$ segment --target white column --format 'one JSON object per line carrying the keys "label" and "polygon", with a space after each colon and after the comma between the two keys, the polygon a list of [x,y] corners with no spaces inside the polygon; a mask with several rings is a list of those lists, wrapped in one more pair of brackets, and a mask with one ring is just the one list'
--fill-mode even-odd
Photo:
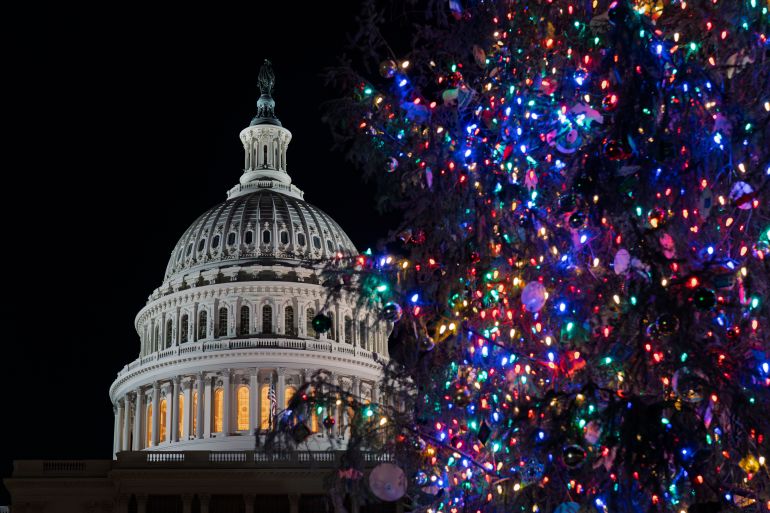
{"label": "white column", "polygon": [[138,388],[135,393],[136,393],[134,424],[133,451],[140,451],[143,447],[143,424],[144,396],[142,390]]}
{"label": "white column", "polygon": [[249,424],[252,432],[259,429],[258,419],[259,419],[258,409],[259,405],[259,395],[258,372],[258,368],[252,368],[250,374],[250,380],[249,384],[250,388],[249,422]]}
{"label": "white column", "polygon": [[192,421],[191,423],[192,401],[192,382],[188,380],[182,384],[182,387],[184,396],[183,415],[183,423],[181,436],[184,441],[190,438],[191,430]]}
{"label": "white column", "polygon": [[359,399],[361,395],[361,385],[360,378],[356,376],[352,376],[352,393],[356,399]]}
{"label": "white column", "polygon": [[113,406],[114,418],[114,425],[113,448],[113,460],[120,448],[120,444],[121,424],[120,422],[122,413],[122,404],[119,400],[117,404]]}
{"label": "white column", "polygon": [[231,418],[232,414],[231,401],[232,394],[231,387],[231,369],[224,369],[222,374],[223,390],[223,432],[224,436],[228,436],[230,433]]}
{"label": "white column", "polygon": [[207,438],[211,436],[213,419],[211,413],[213,411],[212,406],[213,401],[212,392],[212,379],[207,376],[204,380],[204,391],[203,404],[205,411],[205,415],[203,418],[203,436]]}
{"label": "white column", "polygon": [[153,388],[151,401],[152,407],[152,433],[151,446],[157,446],[159,441],[159,421],[160,417],[159,413],[160,385],[157,381],[153,383]]}
{"label": "white column", "polygon": [[277,388],[276,392],[277,406],[277,413],[281,411],[285,408],[285,373],[286,369],[280,366],[277,370]]}
{"label": "white column", "polygon": [[179,423],[179,406],[178,399],[180,391],[180,380],[179,376],[173,377],[172,400],[171,402],[172,406],[171,418],[170,441],[176,443],[179,439],[178,425]]}
{"label": "white column", "polygon": [[130,450],[128,443],[129,439],[130,427],[130,418],[131,414],[130,407],[131,403],[129,397],[129,393],[126,393],[123,399],[123,410],[124,414],[123,419],[123,431],[121,443],[121,450],[126,451]]}
{"label": "white column", "polygon": [[196,430],[195,437],[201,440],[204,436],[204,398],[205,394],[204,379],[204,372],[199,372],[196,380],[197,394],[197,407]]}
{"label": "white column", "polygon": [[379,400],[379,385],[376,381],[372,384],[371,393],[371,403],[374,404],[378,404]]}

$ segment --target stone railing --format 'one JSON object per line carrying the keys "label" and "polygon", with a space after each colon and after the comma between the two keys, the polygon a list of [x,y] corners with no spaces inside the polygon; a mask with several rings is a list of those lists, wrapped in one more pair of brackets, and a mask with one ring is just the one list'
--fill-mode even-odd
{"label": "stone railing", "polygon": [[[249,451],[189,451],[167,452],[119,452],[117,458],[112,468],[153,468],[174,467],[255,468],[333,468],[338,465],[343,451],[328,451],[277,451],[273,452]],[[387,454],[373,453],[364,453],[364,460],[368,467],[383,462],[392,461],[392,456]]]}
{"label": "stone railing", "polygon": [[85,477],[105,474],[109,471],[111,464],[111,460],[18,460],[14,462],[13,477],[38,476],[76,476]]}
{"label": "stone railing", "polygon": [[199,353],[255,349],[286,349],[302,351],[338,354],[356,357],[377,362],[383,360],[380,354],[342,342],[339,342],[311,339],[269,338],[256,337],[249,338],[216,339],[185,343],[144,356],[128,364],[118,373],[118,377],[149,363],[158,362],[183,355],[187,356]]}

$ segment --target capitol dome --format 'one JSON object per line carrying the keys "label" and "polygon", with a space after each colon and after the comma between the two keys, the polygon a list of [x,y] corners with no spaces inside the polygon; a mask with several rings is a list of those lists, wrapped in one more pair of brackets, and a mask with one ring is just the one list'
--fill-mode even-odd
{"label": "capitol dome", "polygon": [[278,188],[259,188],[234,196],[204,213],[187,229],[174,248],[166,272],[165,279],[197,271],[255,262],[316,263],[339,256],[349,257],[357,254],[356,248],[338,224],[324,212],[295,195],[290,195]]}
{"label": "capitol dome", "polygon": [[[304,200],[304,193],[293,184],[287,170],[287,149],[292,135],[277,119],[272,92],[275,78],[267,61],[260,72],[257,114],[239,136],[244,148],[244,166],[238,183],[227,192],[227,200],[201,214],[182,235],[172,251],[162,284],[150,294],[147,302],[137,315],[134,323],[139,339],[139,357],[122,368],[109,390],[115,413],[114,452],[129,451],[168,452],[194,450],[225,451],[252,450],[288,405],[291,398],[314,373],[323,369],[337,385],[366,401],[378,402],[382,365],[387,359],[387,339],[391,326],[354,294],[344,293],[333,298],[320,279],[323,268],[332,259],[355,256],[358,251],[339,225],[324,212]],[[348,411],[340,405],[330,405],[305,420],[311,434],[305,442],[309,450],[344,444],[348,433]],[[315,332],[311,319],[320,312],[332,318],[332,328],[324,333]],[[332,428],[323,428],[323,418],[335,418]],[[168,454],[151,456],[163,458],[183,457]]]}

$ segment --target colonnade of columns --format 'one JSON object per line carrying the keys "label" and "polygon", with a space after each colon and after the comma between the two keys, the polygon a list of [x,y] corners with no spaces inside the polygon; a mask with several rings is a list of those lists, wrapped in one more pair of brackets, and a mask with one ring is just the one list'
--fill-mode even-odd
{"label": "colonnade of columns", "polygon": [[[311,378],[312,369],[288,370],[282,367],[262,369],[254,367],[235,371],[227,369],[175,376],[146,385],[124,395],[114,406],[114,453],[131,450],[136,451],[151,447],[187,440],[229,436],[234,433],[251,434],[267,425],[264,410],[269,411],[269,405],[263,405],[263,387],[274,385],[278,412],[283,410],[288,400],[287,391],[290,386],[295,392],[301,383]],[[349,420],[346,408],[341,407],[334,411],[325,411],[320,417],[328,416],[337,417],[338,424],[331,434],[342,435]],[[341,379],[345,379],[345,388],[360,398],[362,394],[361,380],[357,377],[333,377],[332,383],[342,385]],[[246,428],[243,416],[239,419],[239,412],[245,405],[238,400],[238,392],[243,386],[248,389],[248,419]],[[374,402],[378,402],[377,387],[370,384],[368,397]]]}

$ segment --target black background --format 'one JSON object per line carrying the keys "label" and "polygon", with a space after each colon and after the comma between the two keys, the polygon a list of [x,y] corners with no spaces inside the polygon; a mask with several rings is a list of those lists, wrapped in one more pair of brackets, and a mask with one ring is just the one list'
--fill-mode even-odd
{"label": "black background", "polygon": [[[2,180],[3,296],[0,365],[0,448],[2,477],[10,476],[14,459],[110,458],[114,423],[108,390],[118,370],[138,356],[139,342],[132,322],[153,289],[160,285],[171,250],[187,226],[203,211],[225,199],[225,191],[238,182],[244,158],[238,135],[256,112],[258,68],[264,58],[272,59],[276,73],[276,113],[293,135],[287,161],[294,183],[306,192],[306,199],[335,218],[361,250],[373,245],[393,227],[389,217],[375,213],[373,186],[365,185],[340,152],[331,152],[331,135],[321,121],[321,104],[340,93],[324,86],[320,73],[346,51],[348,34],[354,31],[357,2],[253,2],[251,6],[217,10],[189,3],[164,10],[134,6],[90,8],[61,4],[54,8],[35,5],[28,12],[3,15],[4,67]],[[9,504],[8,492],[0,486],[0,504]]]}

